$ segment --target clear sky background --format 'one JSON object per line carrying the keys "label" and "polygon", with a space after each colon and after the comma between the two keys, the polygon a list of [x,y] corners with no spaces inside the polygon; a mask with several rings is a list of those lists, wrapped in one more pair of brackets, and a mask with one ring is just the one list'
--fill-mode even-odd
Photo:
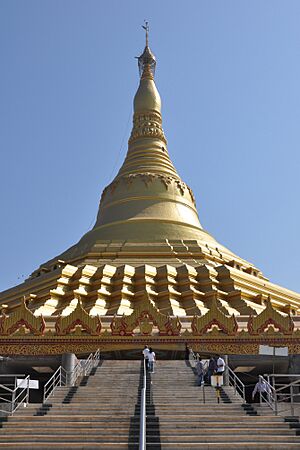
{"label": "clear sky background", "polygon": [[101,191],[112,179],[125,156],[131,127],[132,102],[138,83],[137,61],[133,57],[140,54],[144,46],[143,19],[150,21],[150,45],[157,58],[156,82],[163,100],[163,122],[171,158],[183,179],[194,191],[201,223],[218,241],[257,266],[275,283],[300,291],[300,213],[299,194],[300,140],[300,0],[185,1],[63,0],[0,0],[0,139],[1,161],[0,194],[1,215],[0,226],[0,291],[19,283],[41,264],[69,247],[94,225]]}

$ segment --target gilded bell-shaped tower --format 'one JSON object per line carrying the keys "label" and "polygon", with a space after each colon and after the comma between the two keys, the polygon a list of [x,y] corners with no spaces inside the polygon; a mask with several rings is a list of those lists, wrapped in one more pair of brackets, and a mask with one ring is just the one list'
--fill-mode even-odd
{"label": "gilded bell-shaped tower", "polygon": [[186,262],[192,264],[209,261],[213,264],[234,259],[240,259],[215,241],[213,237],[203,229],[200,223],[193,193],[189,186],[181,179],[170,158],[167,146],[167,140],[162,127],[162,105],[161,98],[155,83],[155,72],[157,61],[148,44],[148,28],[146,25],[146,45],[141,55],[137,58],[140,81],[133,103],[133,124],[128,143],[128,150],[125,159],[114,180],[104,189],[101,198],[96,222],[92,230],[85,234],[77,244],[42,266],[50,267],[59,260],[77,264],[91,263],[96,264],[111,261],[122,263],[124,255],[128,255],[131,263],[138,264],[149,261],[153,264],[164,262],[168,264]]}
{"label": "gilded bell-shaped tower", "polygon": [[181,179],[170,158],[167,146],[167,141],[162,125],[162,102],[155,81],[156,58],[148,45],[148,24],[146,29],[146,45],[141,55],[137,58],[139,73],[139,85],[133,101],[133,126],[128,142],[128,150],[124,161],[115,178],[103,191],[95,224],[93,228],[82,237],[78,243],[60,255],[44,264],[32,274],[33,278],[43,268],[50,270],[60,261],[81,266],[85,264],[132,264],[136,266],[142,264],[179,264],[186,263],[194,266],[200,263],[207,263],[214,266],[221,263],[234,261],[246,268],[253,267],[250,263],[238,257],[216,241],[200,224],[194,196],[189,186]]}

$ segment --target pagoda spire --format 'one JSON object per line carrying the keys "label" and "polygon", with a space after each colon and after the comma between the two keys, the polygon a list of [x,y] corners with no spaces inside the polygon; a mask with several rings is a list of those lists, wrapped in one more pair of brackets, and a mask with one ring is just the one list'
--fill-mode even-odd
{"label": "pagoda spire", "polygon": [[172,226],[176,229],[176,235],[180,240],[202,232],[192,191],[181,179],[168,155],[167,142],[162,126],[161,99],[154,80],[156,64],[156,58],[149,46],[149,26],[147,21],[143,27],[146,33],[146,45],[141,55],[137,58],[140,77],[139,86],[134,98],[133,125],[128,144],[128,150],[124,161],[117,175],[110,185],[103,192],[94,231],[103,229],[106,233],[123,238],[136,238],[140,236],[147,240],[163,238],[167,238]]}
{"label": "pagoda spire", "polygon": [[141,55],[137,57],[140,77],[140,83],[134,98],[133,128],[129,139],[127,156],[116,178],[126,175],[140,173],[151,173],[174,177],[179,180],[181,180],[169,157],[167,146],[167,141],[162,126],[161,103],[161,99],[154,80],[156,65],[156,58],[149,46],[149,26],[147,21],[144,27],[146,34],[146,45]]}

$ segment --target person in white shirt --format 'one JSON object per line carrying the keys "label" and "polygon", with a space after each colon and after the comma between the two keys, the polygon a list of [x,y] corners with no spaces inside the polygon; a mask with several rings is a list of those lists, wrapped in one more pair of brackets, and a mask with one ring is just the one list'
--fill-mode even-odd
{"label": "person in white shirt", "polygon": [[143,355],[145,360],[146,370],[148,370],[149,366],[149,357],[148,359],[149,354],[149,350],[148,345],[145,345],[145,346],[142,352]]}
{"label": "person in white shirt", "polygon": [[258,393],[260,397],[262,395],[266,395],[270,394],[271,391],[269,386],[266,381],[265,381],[261,375],[259,375],[259,379],[255,386],[253,391],[252,394],[252,400],[254,400],[257,393]]}
{"label": "person in white shirt", "polygon": [[155,353],[150,346],[149,351],[148,357],[149,365],[149,371],[150,373],[154,373],[154,364],[156,361]]}
{"label": "person in white shirt", "polygon": [[223,358],[218,355],[217,354],[216,363],[217,367],[216,368],[216,373],[221,375],[222,374],[224,373],[225,369],[225,362]]}

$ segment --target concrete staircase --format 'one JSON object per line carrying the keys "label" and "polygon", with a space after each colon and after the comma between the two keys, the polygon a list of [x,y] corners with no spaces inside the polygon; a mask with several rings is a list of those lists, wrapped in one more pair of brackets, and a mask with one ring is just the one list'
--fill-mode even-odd
{"label": "concrete staircase", "polygon": [[90,376],[84,378],[78,386],[72,388],[62,387],[57,389],[54,396],[49,398],[46,405],[31,404],[16,413],[13,417],[9,417],[7,422],[3,422],[0,431],[0,448],[15,449],[36,448],[43,449],[119,449],[138,448],[139,430],[139,392],[141,361],[112,361],[103,361],[101,366],[94,370]]}
{"label": "concrete staircase", "polygon": [[[203,396],[203,389],[196,385],[192,369],[183,361],[159,361],[155,374],[147,375],[147,450],[175,449],[300,449],[300,437],[295,434],[300,431],[299,420],[290,418],[290,422],[285,422],[283,418],[276,417],[266,408],[253,408],[249,405],[244,405],[240,397],[236,396],[230,387],[224,388],[218,405],[214,388],[209,386],[205,387],[205,404]],[[124,449],[137,450],[139,437],[139,395],[141,384],[141,361],[104,361],[101,366],[93,370],[90,376],[83,379],[79,386],[58,388],[52,398],[44,405],[31,404],[3,422],[0,431],[0,448],[11,449],[104,449]]]}
{"label": "concrete staircase", "polygon": [[246,449],[300,449],[300,436],[295,435],[300,422],[295,419],[288,423],[283,418],[275,417],[268,408],[261,407],[254,408],[250,405],[243,405],[242,399],[235,395],[231,387],[223,388],[219,405],[217,401],[215,389],[210,386],[205,386],[205,403],[203,403],[203,390],[195,382],[196,378],[191,368],[183,361],[158,361],[155,373],[148,377],[148,385],[151,389],[150,396],[148,393],[147,420],[147,449],[165,449],[169,448],[188,449],[231,449],[235,448]]}

